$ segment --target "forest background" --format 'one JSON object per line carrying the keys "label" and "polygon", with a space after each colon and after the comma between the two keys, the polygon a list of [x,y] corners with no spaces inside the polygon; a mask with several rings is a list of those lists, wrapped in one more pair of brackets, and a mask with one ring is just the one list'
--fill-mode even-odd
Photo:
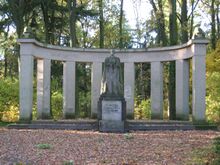
{"label": "forest background", "polygon": [[[205,37],[211,41],[208,46],[207,59],[207,69],[206,76],[207,80],[206,107],[206,111],[207,121],[211,122],[220,123],[220,34],[220,0],[131,0],[133,5],[134,19],[133,21],[135,26],[131,26],[128,19],[125,14],[124,5],[130,0],[0,0],[0,121],[7,122],[13,122],[18,120],[19,108],[19,46],[15,39],[22,38],[24,33],[28,31],[32,33],[35,39],[46,44],[50,44],[68,47],[125,49],[157,47],[175,45],[185,43],[194,37],[200,28],[203,29]],[[137,63],[135,66],[135,108],[134,119],[150,119],[150,63]],[[91,63],[77,63],[76,68],[76,118],[86,118],[90,117],[91,109]],[[166,62],[164,65],[164,119],[175,120],[175,62]],[[62,66],[62,62],[52,61],[51,86],[51,108],[54,120],[62,118],[62,74],[63,70]],[[149,11],[149,16],[144,19],[140,19],[139,10],[140,5],[146,5],[146,12]],[[33,118],[36,119],[36,74],[34,74],[34,97]],[[204,15],[206,24],[202,24]],[[190,79],[190,86],[192,85],[191,78]],[[192,93],[190,88],[190,99]],[[191,108],[191,98],[189,104]]]}

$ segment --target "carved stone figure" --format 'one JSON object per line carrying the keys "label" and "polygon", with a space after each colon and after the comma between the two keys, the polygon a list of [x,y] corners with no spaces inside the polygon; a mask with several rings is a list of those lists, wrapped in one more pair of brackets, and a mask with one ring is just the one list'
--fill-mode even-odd
{"label": "carved stone figure", "polygon": [[204,39],[205,37],[205,33],[200,27],[196,27],[194,30],[193,37],[191,38],[196,39]]}
{"label": "carved stone figure", "polygon": [[114,52],[112,49],[111,54],[111,56],[106,58],[105,60],[103,73],[102,80],[101,90],[101,94],[107,96],[122,96],[122,78],[120,64],[120,60],[119,58],[114,56]]}

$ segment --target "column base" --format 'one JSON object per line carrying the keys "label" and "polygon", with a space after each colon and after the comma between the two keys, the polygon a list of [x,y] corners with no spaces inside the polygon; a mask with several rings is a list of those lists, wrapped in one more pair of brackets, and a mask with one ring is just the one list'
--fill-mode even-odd
{"label": "column base", "polygon": [[188,121],[189,119],[189,115],[181,114],[176,114],[176,120]]}
{"label": "column base", "polygon": [[205,119],[201,120],[202,119],[198,120],[197,120],[193,118],[193,120],[192,120],[194,125],[200,125],[209,124]]}
{"label": "column base", "polygon": [[64,115],[63,113],[63,118],[66,119],[75,119],[76,117],[77,116],[73,113],[65,113]]}
{"label": "column base", "polygon": [[19,121],[19,123],[31,123],[32,119],[28,118],[20,118]]}
{"label": "column base", "polygon": [[134,114],[132,113],[127,113],[126,115],[126,119],[130,119],[130,120],[134,119]]}
{"label": "column base", "polygon": [[151,119],[156,119],[163,120],[163,115],[159,114],[155,114],[151,113]]}
{"label": "column base", "polygon": [[49,113],[43,113],[37,117],[39,118],[37,119],[52,119],[52,115]]}
{"label": "column base", "polygon": [[124,133],[125,131],[125,122],[123,121],[114,121],[100,120],[99,123],[99,131],[102,132],[109,132],[120,133]]}
{"label": "column base", "polygon": [[97,113],[92,113],[91,116],[92,119],[97,119],[98,116]]}

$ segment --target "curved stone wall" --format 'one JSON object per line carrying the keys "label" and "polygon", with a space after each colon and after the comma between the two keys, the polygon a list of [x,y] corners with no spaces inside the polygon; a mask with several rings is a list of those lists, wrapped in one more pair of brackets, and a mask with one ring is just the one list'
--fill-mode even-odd
{"label": "curved stone wall", "polygon": [[[205,120],[205,61],[207,40],[203,39],[197,39],[195,40],[191,40],[185,44],[177,46],[143,49],[115,49],[115,56],[119,57],[122,63],[124,63],[124,96],[127,103],[127,107],[126,111],[128,116],[133,116],[134,106],[135,69],[135,63],[140,63],[149,62],[151,65],[151,99],[152,119],[163,119],[163,62],[170,61],[176,61],[176,114],[178,119],[184,120],[188,120],[189,112],[189,59],[192,59],[193,97],[193,117],[195,121]],[[97,106],[100,90],[102,71],[102,63],[110,54],[110,49],[94,49],[72,48],[49,45],[44,44],[32,39],[18,39],[20,46],[21,67],[20,72],[20,120],[31,120],[32,108],[33,86],[32,82],[33,78],[33,60],[37,59],[37,101],[38,117],[39,119],[50,118],[50,71],[51,60],[56,60],[63,61],[63,98],[63,113],[64,118],[73,118],[75,114],[75,101],[75,68],[76,62],[88,62],[92,63],[92,75],[91,79],[92,85],[91,116],[94,117],[97,115]]]}

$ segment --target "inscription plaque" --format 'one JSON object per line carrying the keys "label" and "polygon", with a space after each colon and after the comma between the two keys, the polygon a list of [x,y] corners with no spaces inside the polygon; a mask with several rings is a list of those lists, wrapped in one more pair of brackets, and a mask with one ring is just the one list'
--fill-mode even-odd
{"label": "inscription plaque", "polygon": [[122,105],[121,101],[111,101],[103,100],[102,103],[102,120],[112,120],[121,121],[122,119]]}

